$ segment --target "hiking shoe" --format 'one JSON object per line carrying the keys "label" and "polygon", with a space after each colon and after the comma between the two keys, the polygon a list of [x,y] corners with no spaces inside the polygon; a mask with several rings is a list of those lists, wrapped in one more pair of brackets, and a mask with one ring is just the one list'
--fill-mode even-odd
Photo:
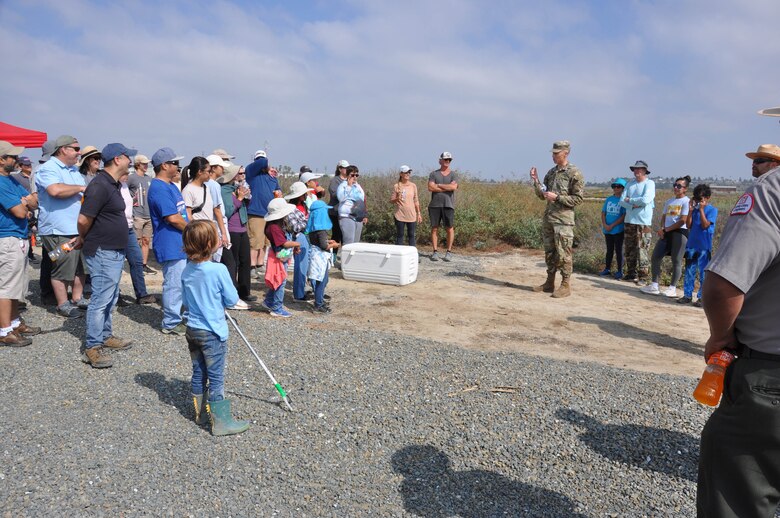
{"label": "hiking shoe", "polygon": [[75,305],[78,309],[83,310],[87,310],[90,302],[82,297],[77,301],[71,301],[71,304]]}
{"label": "hiking shoe", "polygon": [[676,298],[677,296],[677,290],[675,286],[670,286],[662,293],[667,297],[672,298]]}
{"label": "hiking shoe", "polygon": [[598,275],[604,277],[612,275],[611,274],[611,270],[608,268],[603,269]]}
{"label": "hiking shoe", "polygon": [[24,321],[20,325],[13,329],[13,332],[19,335],[27,337],[33,336],[38,334],[42,331],[40,327],[28,326]]}
{"label": "hiking shoe", "polygon": [[332,311],[328,305],[323,305],[321,306],[315,306],[312,308],[312,312],[317,313],[328,314],[332,313]]}
{"label": "hiking shoe", "polygon": [[623,277],[622,280],[626,281],[630,281],[633,282],[637,280],[637,276],[634,274],[628,274]]}
{"label": "hiking shoe", "polygon": [[692,300],[690,297],[684,296],[677,300],[677,303],[682,304],[688,304],[692,302]]}
{"label": "hiking shoe", "polygon": [[433,261],[437,261],[439,260],[439,256],[437,251],[434,251],[430,257],[430,260]]}
{"label": "hiking shoe", "polygon": [[450,262],[451,261],[453,256],[451,252],[451,251],[448,250],[443,258],[443,261],[448,262]]}
{"label": "hiking shoe", "polygon": [[143,272],[146,274],[155,275],[159,272],[156,270],[155,270],[148,266],[149,265],[144,264],[143,267]]}
{"label": "hiking shoe", "polygon": [[640,292],[647,294],[659,295],[661,293],[658,287],[651,284],[650,285],[644,286],[640,288]]}
{"label": "hiking shoe", "polygon": [[147,304],[152,304],[157,302],[157,298],[153,295],[149,294],[148,295],[136,299],[136,304],[142,305]]}
{"label": "hiking shoe", "polygon": [[131,348],[134,341],[112,336],[104,341],[103,346],[109,349],[114,350],[126,350]]}
{"label": "hiking shoe", "polygon": [[75,306],[68,301],[57,307],[57,314],[66,318],[79,318],[83,316],[83,313]]}
{"label": "hiking shoe", "polygon": [[15,347],[23,347],[28,346],[32,344],[32,340],[30,338],[22,336],[13,332],[9,332],[8,334],[0,338],[0,346]]}
{"label": "hiking shoe", "polygon": [[119,307],[127,307],[131,305],[131,302],[121,295],[117,300],[116,306]]}
{"label": "hiking shoe", "polygon": [[623,279],[623,275],[622,271],[618,271],[614,274],[614,278],[617,280],[619,280]]}
{"label": "hiking shoe", "polygon": [[703,307],[703,302],[701,298],[699,298],[692,304],[693,306],[701,308]]}
{"label": "hiking shoe", "polygon": [[270,315],[275,317],[288,318],[292,316],[292,314],[284,308],[280,308],[279,310],[270,312]]}
{"label": "hiking shoe", "polygon": [[256,302],[258,299],[258,297],[253,295],[249,295],[241,299],[248,303],[251,302]]}
{"label": "hiking shoe", "polygon": [[82,353],[82,361],[90,365],[94,368],[100,369],[103,368],[108,368],[112,366],[112,360],[105,352],[102,346],[85,349]]}
{"label": "hiking shoe", "polygon": [[182,323],[178,323],[175,327],[171,328],[162,328],[161,331],[164,334],[168,335],[185,336],[186,332],[186,326]]}
{"label": "hiking shoe", "polygon": [[238,299],[237,303],[232,306],[231,306],[226,309],[235,310],[249,310],[250,308],[248,304],[242,300]]}

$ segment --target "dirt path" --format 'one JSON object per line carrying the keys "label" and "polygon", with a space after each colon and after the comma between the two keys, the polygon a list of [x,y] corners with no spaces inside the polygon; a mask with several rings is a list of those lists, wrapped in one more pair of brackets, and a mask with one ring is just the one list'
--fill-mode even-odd
{"label": "dirt path", "polygon": [[[334,294],[334,312],[330,319],[392,332],[414,335],[473,349],[516,351],[562,359],[591,361],[648,372],[700,376],[704,366],[702,355],[708,329],[703,309],[676,304],[676,299],[641,294],[635,284],[584,275],[574,275],[572,297],[555,300],[547,294],[533,293],[531,286],[543,283],[545,276],[543,257],[536,251],[519,251],[510,253],[461,258],[451,263],[431,263],[427,257],[422,258],[420,273],[415,283],[402,287],[344,281],[339,274],[333,275],[328,290]],[[477,273],[463,264],[477,259],[483,268]]]}

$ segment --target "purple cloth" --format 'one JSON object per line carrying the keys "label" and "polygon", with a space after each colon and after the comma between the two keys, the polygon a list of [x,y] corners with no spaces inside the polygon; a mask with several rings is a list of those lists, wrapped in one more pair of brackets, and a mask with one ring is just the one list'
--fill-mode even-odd
{"label": "purple cloth", "polygon": [[234,213],[229,219],[227,228],[229,233],[243,233],[247,232],[246,225],[242,224],[240,218],[239,209],[242,203],[234,196],[232,196],[232,200],[234,208]]}

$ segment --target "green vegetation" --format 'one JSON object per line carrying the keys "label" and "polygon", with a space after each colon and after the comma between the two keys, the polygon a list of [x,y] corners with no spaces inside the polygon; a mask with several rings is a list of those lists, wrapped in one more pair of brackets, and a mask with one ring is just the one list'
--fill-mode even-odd
{"label": "green vegetation", "polygon": [[[461,173],[455,213],[455,247],[482,251],[504,250],[510,247],[542,249],[541,230],[544,202],[537,198],[529,184],[515,181],[487,182],[474,181]],[[594,273],[603,269],[605,246],[600,226],[603,201],[612,191],[611,189],[587,189],[585,202],[576,209],[574,271]],[[397,174],[387,173],[383,175],[361,175],[361,183],[367,194],[369,221],[363,232],[362,241],[392,243],[395,238],[393,207],[389,200]],[[418,176],[413,179],[418,186],[423,222],[417,228],[418,246],[430,245],[430,227],[427,215],[427,206],[430,199],[426,177]],[[712,203],[720,210],[715,239],[716,246],[727,214],[741,193],[733,194],[713,194]],[[673,196],[672,190],[658,190],[656,197],[656,215],[653,228],[658,228],[659,214],[665,201]],[[320,184],[327,188],[330,177],[322,177]],[[292,180],[286,179],[283,183],[286,190]],[[440,239],[444,239],[444,232],[440,229]],[[695,185],[691,183],[690,194]]]}

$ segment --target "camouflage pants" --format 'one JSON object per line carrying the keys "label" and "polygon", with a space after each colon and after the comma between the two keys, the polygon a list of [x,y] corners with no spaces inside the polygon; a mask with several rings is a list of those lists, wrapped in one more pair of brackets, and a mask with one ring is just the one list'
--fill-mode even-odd
{"label": "camouflage pants", "polygon": [[624,248],[625,254],[626,276],[635,275],[640,279],[647,279],[649,275],[650,263],[650,253],[652,238],[652,230],[650,226],[646,226],[626,223],[625,228]]}
{"label": "camouflage pants", "polygon": [[548,274],[553,274],[557,271],[560,271],[563,277],[568,278],[572,272],[572,250],[574,238],[574,227],[571,225],[564,225],[554,224],[544,221],[542,229],[543,237],[543,243]]}

